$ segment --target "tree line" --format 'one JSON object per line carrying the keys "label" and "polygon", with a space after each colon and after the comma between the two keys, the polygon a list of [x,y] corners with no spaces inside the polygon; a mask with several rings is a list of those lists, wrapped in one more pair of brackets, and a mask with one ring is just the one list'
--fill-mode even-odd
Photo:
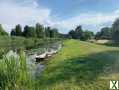
{"label": "tree line", "polygon": [[[22,31],[22,26],[19,24],[15,26],[16,27],[12,29],[10,33],[11,36],[19,36],[29,38],[29,37],[42,38],[40,39],[45,38],[59,38],[60,34],[58,31],[58,29],[50,27],[45,27],[42,25],[38,23],[35,25],[35,27],[27,25],[23,28],[23,29]],[[3,28],[1,23],[0,25],[0,36],[9,35]]]}
{"label": "tree line", "polygon": [[103,27],[100,31],[96,33],[95,38],[95,39],[99,40],[97,39],[105,39],[112,40],[116,42],[119,42],[119,18],[117,19],[116,19],[113,23],[111,27]]}
{"label": "tree line", "polygon": [[87,30],[83,30],[81,25],[77,26],[74,30],[70,30],[68,34],[68,37],[74,39],[79,39],[85,41],[93,38],[94,37],[94,33],[91,31]]}
{"label": "tree line", "polygon": [[79,39],[84,41],[92,39],[97,39],[95,40],[103,39],[112,40],[116,42],[119,42],[119,18],[117,18],[113,23],[111,27],[105,27],[101,28],[101,30],[95,34],[92,32],[88,30],[83,30],[81,25],[78,25],[74,30],[70,30],[68,34],[64,36],[66,37],[74,39]]}
{"label": "tree line", "polygon": [[20,24],[16,25],[14,29],[12,29],[10,34],[12,35],[10,36],[19,36],[28,37],[26,38],[31,37],[43,38],[47,37],[48,38],[58,38],[59,34],[58,30],[55,28],[48,27],[44,27],[44,26],[38,23],[34,26],[36,27],[26,25],[22,31],[22,28]]}
{"label": "tree line", "polygon": [[[91,31],[87,30],[83,30],[81,25],[79,25],[74,29],[69,31],[68,34],[62,34],[58,32],[58,29],[49,27],[45,27],[42,25],[38,23],[34,26],[36,27],[26,25],[23,29],[23,31],[21,26],[20,24],[16,25],[14,29],[11,30],[10,35],[13,36],[21,36],[29,38],[28,37],[44,38],[64,38],[79,39],[85,41],[85,40],[94,39],[98,40],[99,39],[105,39],[112,40],[116,42],[119,42],[119,18],[117,19],[113,22],[113,23],[111,27],[105,27],[101,28],[101,30],[95,34]],[[5,31],[2,27],[1,23],[0,25],[0,35],[8,35],[7,31],[6,33]]]}

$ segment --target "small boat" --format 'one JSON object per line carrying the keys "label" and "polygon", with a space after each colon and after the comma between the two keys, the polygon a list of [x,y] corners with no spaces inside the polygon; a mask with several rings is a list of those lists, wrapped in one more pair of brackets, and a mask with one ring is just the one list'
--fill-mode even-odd
{"label": "small boat", "polygon": [[48,57],[49,56],[53,56],[52,55],[57,53],[59,51],[57,50],[51,49],[51,50],[47,52]]}
{"label": "small boat", "polygon": [[54,54],[55,54],[61,49],[62,45],[60,45],[56,48],[57,47],[51,47],[45,50],[45,52],[39,55],[37,55],[35,56],[36,60],[36,62],[44,61],[46,58],[50,57]]}
{"label": "small boat", "polygon": [[47,53],[46,52],[45,53],[38,55],[36,55],[35,59],[36,57],[36,62],[38,62],[42,61],[47,57]]}

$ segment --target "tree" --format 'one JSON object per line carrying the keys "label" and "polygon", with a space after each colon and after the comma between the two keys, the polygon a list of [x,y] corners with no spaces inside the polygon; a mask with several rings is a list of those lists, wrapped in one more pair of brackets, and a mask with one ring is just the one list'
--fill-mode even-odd
{"label": "tree", "polygon": [[111,39],[112,37],[112,32],[111,28],[107,27],[105,27],[101,29],[101,35],[102,33],[101,38],[104,39]]}
{"label": "tree", "polygon": [[82,39],[83,37],[83,33],[82,26],[80,25],[78,26],[77,26],[75,30],[77,40],[78,39]]}
{"label": "tree", "polygon": [[16,24],[15,30],[16,36],[22,36],[22,28],[20,24],[18,24],[17,26]]}
{"label": "tree", "polygon": [[70,30],[68,34],[69,34],[69,38],[70,37],[73,39],[77,39],[76,34],[74,30]]}
{"label": "tree", "polygon": [[97,40],[102,38],[100,38],[101,36],[101,32],[97,32],[95,36],[96,41]]}
{"label": "tree", "polygon": [[117,19],[116,20],[113,24],[112,27],[112,34],[113,32],[112,38],[114,41],[119,42],[119,18]]}
{"label": "tree", "polygon": [[58,30],[55,28],[54,28],[50,30],[50,38],[57,38],[58,36]]}
{"label": "tree", "polygon": [[25,37],[28,37],[29,26],[27,24],[24,28],[23,34],[21,34]]}
{"label": "tree", "polygon": [[11,36],[15,36],[16,34],[15,29],[12,29],[10,34]]}
{"label": "tree", "polygon": [[80,41],[83,37],[83,31],[81,26],[80,25],[76,27],[75,30],[70,30],[69,32],[69,36],[71,36],[71,38],[76,39],[80,39]]}
{"label": "tree", "polygon": [[36,37],[36,32],[34,27],[29,27],[29,29],[28,36],[31,37]]}
{"label": "tree", "polygon": [[36,32],[34,27],[31,27],[27,25],[24,27],[23,36],[28,37],[36,37]]}
{"label": "tree", "polygon": [[71,37],[73,39],[87,40],[92,38],[94,34],[92,33],[94,32],[88,31],[83,31],[82,27],[80,26],[81,25],[77,26],[75,30],[70,30],[68,34],[70,38]]}
{"label": "tree", "polygon": [[75,30],[70,30],[68,34],[70,38],[71,37],[73,39],[87,40],[92,38],[94,34],[93,33],[93,32],[86,30],[88,31],[83,31],[81,26],[79,26],[81,25],[77,26]]}
{"label": "tree", "polygon": [[90,31],[87,30],[83,32],[82,39],[83,40],[85,41],[93,38],[94,37],[94,33]]}
{"label": "tree", "polygon": [[45,36],[50,38],[50,34],[51,28],[50,27],[46,27],[45,30]]}
{"label": "tree", "polygon": [[98,31],[95,37],[97,39],[112,39],[112,29],[108,27],[103,27],[99,33]]}
{"label": "tree", "polygon": [[6,33],[2,26],[0,23],[0,35],[8,35],[7,31]]}
{"label": "tree", "polygon": [[46,27],[45,30],[45,36],[51,38],[58,38],[59,37],[59,33],[57,29],[56,28]]}
{"label": "tree", "polygon": [[44,38],[45,36],[45,34],[44,27],[38,23],[37,22],[35,29],[36,27],[36,33],[38,38]]}

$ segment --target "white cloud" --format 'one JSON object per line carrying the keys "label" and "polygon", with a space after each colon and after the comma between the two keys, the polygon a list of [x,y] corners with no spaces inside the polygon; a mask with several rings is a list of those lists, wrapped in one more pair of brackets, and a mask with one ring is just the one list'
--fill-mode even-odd
{"label": "white cloud", "polygon": [[94,13],[90,13],[80,14],[76,16],[72,17],[68,19],[60,20],[56,19],[55,15],[51,16],[51,9],[45,8],[40,7],[36,0],[23,0],[25,1],[17,0],[1,0],[0,3],[0,23],[4,25],[5,30],[10,31],[16,24],[20,24],[24,26],[24,25],[28,24],[29,25],[33,25],[38,22],[45,25],[49,25],[53,27],[59,28],[61,32],[67,33],[70,29],[76,28],[75,27],[80,24],[81,26],[82,24],[85,29],[95,29],[92,31],[98,31],[96,30],[103,26],[107,23],[112,23],[118,16],[119,18],[119,10],[116,10],[110,13],[97,13],[99,12]]}
{"label": "white cloud", "polygon": [[14,25],[19,24],[24,25],[26,24],[33,25],[38,22],[42,23],[43,25],[46,19],[47,20],[50,16],[50,9],[42,8],[38,7],[37,1],[36,3],[34,0],[29,0],[26,2],[18,3],[17,0],[13,0],[14,1],[10,2],[11,0],[5,0],[7,1],[2,1],[0,4],[0,24],[1,22],[7,31],[9,31],[12,27],[13,29]]}
{"label": "white cloud", "polygon": [[63,29],[63,30],[67,30],[63,32],[68,32],[66,31],[74,28],[78,25],[83,25],[84,27],[84,28],[88,29],[90,26],[91,29],[95,29],[92,31],[96,32],[98,28],[99,30],[101,26],[102,27],[106,25],[104,24],[111,23],[115,20],[115,19],[119,17],[119,11],[118,13],[119,10],[115,10],[114,12],[110,13],[96,13],[82,14],[78,15],[80,16],[75,16],[69,19],[61,21],[62,22],[57,22],[57,23],[53,25],[56,26],[57,26]]}

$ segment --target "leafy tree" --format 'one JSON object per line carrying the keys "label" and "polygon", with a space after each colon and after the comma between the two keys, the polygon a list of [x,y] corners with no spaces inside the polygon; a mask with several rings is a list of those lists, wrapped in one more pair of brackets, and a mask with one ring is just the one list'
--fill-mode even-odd
{"label": "leafy tree", "polygon": [[20,24],[18,24],[17,26],[16,24],[15,30],[16,36],[22,36],[22,28]]}
{"label": "leafy tree", "polygon": [[51,38],[55,38],[59,37],[59,33],[57,29],[56,28],[46,27],[45,30],[45,36]]}
{"label": "leafy tree", "polygon": [[12,29],[10,35],[12,36],[16,36],[16,32],[15,29]]}
{"label": "leafy tree", "polygon": [[81,25],[77,26],[75,30],[73,30],[69,31],[69,36],[71,36],[71,38],[76,39],[82,39],[83,35],[83,31],[81,26],[79,26]]}
{"label": "leafy tree", "polygon": [[50,27],[46,27],[45,30],[45,36],[50,38],[50,34],[51,28]]}
{"label": "leafy tree", "polygon": [[86,40],[92,39],[94,37],[94,33],[90,31],[87,30],[83,32],[82,39],[80,39],[85,41]]}
{"label": "leafy tree", "polygon": [[101,38],[104,39],[111,39],[112,37],[112,32],[111,28],[105,27],[101,29],[101,34],[102,34]]}
{"label": "leafy tree", "polygon": [[22,28],[20,24],[16,25],[14,29],[12,29],[10,33],[12,37],[13,36],[22,36]]}
{"label": "leafy tree", "polygon": [[28,37],[36,37],[36,32],[34,27],[31,27],[27,25],[24,27],[23,36]]}
{"label": "leafy tree", "polygon": [[112,29],[108,27],[104,27],[104,29],[103,27],[99,33],[98,31],[95,37],[97,39],[111,39],[112,37]]}
{"label": "leafy tree", "polygon": [[100,38],[101,36],[101,32],[97,32],[95,36],[96,41],[97,40],[102,38]]}
{"label": "leafy tree", "polygon": [[113,23],[112,27],[112,31],[113,33],[112,37],[114,41],[119,42],[119,18]]}
{"label": "leafy tree", "polygon": [[75,30],[77,40],[78,39],[82,39],[83,37],[83,31],[81,26],[79,26],[81,25],[77,26]]}
{"label": "leafy tree", "polygon": [[70,30],[68,34],[69,34],[69,38],[70,37],[73,39],[77,39],[76,34],[74,30]]}
{"label": "leafy tree", "polygon": [[58,30],[56,28],[52,28],[54,29],[50,30],[50,38],[57,38],[58,36]]}
{"label": "leafy tree", "polygon": [[37,22],[35,29],[36,27],[36,33],[38,38],[44,38],[45,36],[44,27],[38,23]]}
{"label": "leafy tree", "polygon": [[94,34],[92,33],[94,32],[88,31],[83,31],[81,26],[79,26],[81,25],[77,26],[75,30],[70,30],[68,34],[69,34],[69,38],[70,36],[73,40],[74,39],[87,40],[92,38]]}
{"label": "leafy tree", "polygon": [[4,30],[1,24],[0,25],[0,35],[8,35],[8,33],[4,31]]}
{"label": "leafy tree", "polygon": [[29,29],[28,36],[31,37],[36,37],[36,32],[34,27],[29,27]]}
{"label": "leafy tree", "polygon": [[23,35],[24,37],[28,37],[29,27],[27,24],[24,28]]}

